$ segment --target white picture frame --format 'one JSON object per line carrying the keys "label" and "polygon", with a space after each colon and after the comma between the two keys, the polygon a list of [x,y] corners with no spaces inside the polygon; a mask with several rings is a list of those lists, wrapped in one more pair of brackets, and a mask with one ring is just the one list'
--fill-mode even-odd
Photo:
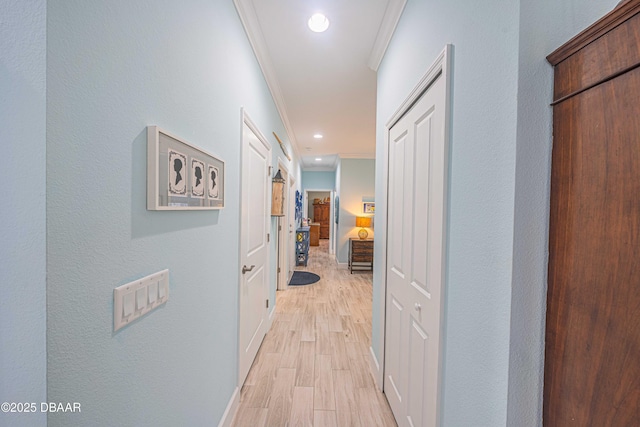
{"label": "white picture frame", "polygon": [[[225,165],[223,160],[156,126],[147,126],[147,210],[215,210],[224,208]],[[215,183],[211,183],[212,177],[211,171],[215,172]]]}

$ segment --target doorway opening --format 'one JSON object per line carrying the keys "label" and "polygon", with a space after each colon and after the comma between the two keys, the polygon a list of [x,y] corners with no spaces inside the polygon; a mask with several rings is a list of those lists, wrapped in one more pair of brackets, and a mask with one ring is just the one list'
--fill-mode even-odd
{"label": "doorway opening", "polygon": [[[304,194],[304,212],[303,217],[311,219],[311,246],[320,246],[320,240],[328,240],[328,245],[321,245],[328,249],[329,255],[334,253],[333,237],[334,231],[334,211],[333,207],[334,191],[330,189],[305,189]],[[317,232],[317,239],[313,236]]]}

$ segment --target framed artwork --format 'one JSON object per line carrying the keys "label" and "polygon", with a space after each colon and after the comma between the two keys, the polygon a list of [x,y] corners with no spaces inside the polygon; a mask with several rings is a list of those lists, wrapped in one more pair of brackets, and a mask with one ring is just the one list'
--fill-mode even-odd
{"label": "framed artwork", "polygon": [[375,202],[367,202],[363,203],[363,213],[368,214],[375,214]]}
{"label": "framed artwork", "polygon": [[209,210],[220,209],[224,207],[224,176],[225,170],[224,161],[189,143],[155,126],[147,126],[147,210]]}

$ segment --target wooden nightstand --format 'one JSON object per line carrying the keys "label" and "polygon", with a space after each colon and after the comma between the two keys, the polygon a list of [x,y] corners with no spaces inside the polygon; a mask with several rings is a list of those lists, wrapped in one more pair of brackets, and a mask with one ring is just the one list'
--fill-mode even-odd
{"label": "wooden nightstand", "polygon": [[373,251],[374,239],[369,239],[349,238],[349,259],[348,263],[350,272],[352,273],[354,269],[359,270],[373,270]]}

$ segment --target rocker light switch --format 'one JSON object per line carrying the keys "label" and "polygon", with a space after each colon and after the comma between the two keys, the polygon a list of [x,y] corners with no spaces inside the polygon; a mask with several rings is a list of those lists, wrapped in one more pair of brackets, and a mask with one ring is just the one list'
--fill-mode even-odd
{"label": "rocker light switch", "polygon": [[116,331],[152,310],[168,301],[168,290],[169,270],[164,270],[159,272],[118,287],[114,289],[114,331]]}
{"label": "rocker light switch", "polygon": [[134,293],[132,292],[127,292],[123,297],[123,309],[122,313],[124,317],[127,317],[134,313]]}
{"label": "rocker light switch", "polygon": [[147,293],[147,288],[146,286],[142,288],[141,288],[136,291],[136,310],[141,310],[145,308],[147,304],[146,305]]}

